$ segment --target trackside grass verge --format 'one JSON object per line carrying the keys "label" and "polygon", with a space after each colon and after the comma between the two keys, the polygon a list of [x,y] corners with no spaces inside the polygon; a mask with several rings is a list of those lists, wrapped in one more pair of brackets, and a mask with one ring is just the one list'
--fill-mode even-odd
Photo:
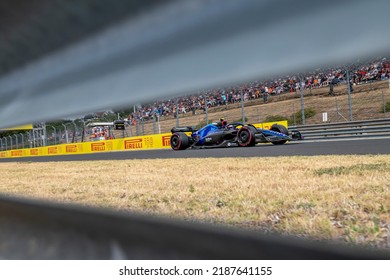
{"label": "trackside grass verge", "polygon": [[324,240],[342,240],[350,244],[361,244],[390,249],[390,154],[376,156],[331,156],[256,158],[193,159],[138,160],[112,161],[29,163],[0,163],[0,193],[37,198],[60,202],[111,208],[121,211],[137,211],[155,214],[161,214],[184,219],[215,223],[256,230],[276,232]]}

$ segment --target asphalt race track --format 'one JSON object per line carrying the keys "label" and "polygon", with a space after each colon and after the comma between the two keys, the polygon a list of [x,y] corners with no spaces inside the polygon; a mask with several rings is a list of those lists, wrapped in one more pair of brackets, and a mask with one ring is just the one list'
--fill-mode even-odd
{"label": "asphalt race track", "polygon": [[107,152],[88,154],[69,155],[57,156],[50,156],[15,158],[0,159],[0,162],[39,162],[62,161],[110,160],[143,159],[187,158],[204,158],[211,157],[215,158],[232,157],[264,157],[287,156],[304,156],[327,155],[346,155],[350,154],[365,155],[390,154],[390,139],[368,139],[362,140],[306,142],[305,141],[288,143],[284,145],[278,146],[270,144],[261,144],[254,147],[244,148],[228,148],[208,149],[194,150],[174,151],[170,149],[141,151]]}

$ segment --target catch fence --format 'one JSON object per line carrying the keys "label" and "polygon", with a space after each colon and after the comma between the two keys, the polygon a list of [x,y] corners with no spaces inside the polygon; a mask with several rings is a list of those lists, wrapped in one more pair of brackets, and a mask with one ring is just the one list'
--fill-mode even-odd
{"label": "catch fence", "polygon": [[[185,114],[181,113],[174,116],[164,116],[148,119],[140,119],[134,122],[124,122],[124,130],[115,130],[112,126],[110,130],[110,137],[115,139],[129,137],[165,133],[169,132],[173,126],[190,126],[199,127],[223,118],[230,122],[242,121],[246,123],[254,123],[269,122],[281,120],[288,120],[289,126],[303,126],[318,124],[328,125],[358,121],[365,121],[385,119],[390,119],[390,85],[388,81],[378,81],[353,86],[353,90],[349,92],[346,83],[334,87],[333,95],[329,95],[329,87],[315,88],[317,89],[306,88],[301,91],[292,92],[269,96],[266,101],[262,98],[248,100],[243,102],[201,108]],[[23,133],[18,133],[0,138],[0,150],[6,150],[26,148],[32,148],[60,144],[91,141],[91,131],[84,125],[80,126],[73,122],[68,124],[63,124],[61,128],[41,124],[30,131]]]}

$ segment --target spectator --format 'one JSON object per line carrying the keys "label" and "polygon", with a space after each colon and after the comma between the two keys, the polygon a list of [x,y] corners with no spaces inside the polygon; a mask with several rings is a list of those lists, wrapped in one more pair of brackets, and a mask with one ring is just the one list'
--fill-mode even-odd
{"label": "spectator", "polygon": [[304,79],[300,81],[294,76],[281,77],[277,79],[265,81],[255,81],[244,84],[239,87],[216,89],[210,90],[201,94],[198,93],[178,98],[179,108],[176,108],[175,100],[171,99],[163,101],[156,102],[152,104],[142,106],[135,111],[129,119],[134,120],[147,120],[158,116],[167,116],[179,114],[185,114],[191,110],[194,116],[197,110],[205,110],[205,106],[212,107],[216,107],[241,102],[241,92],[243,93],[245,102],[250,100],[257,99],[262,97],[264,102],[268,102],[268,96],[276,94],[285,94],[309,87],[316,88],[324,87],[329,85],[329,95],[334,96],[334,84],[331,82],[333,78],[338,78],[342,83],[350,82],[351,88],[353,90],[352,86],[377,80],[389,79],[390,71],[390,59],[374,60],[372,62],[353,67],[357,70],[351,72],[351,80],[346,82],[346,71],[340,68],[318,69],[319,70],[303,75]]}

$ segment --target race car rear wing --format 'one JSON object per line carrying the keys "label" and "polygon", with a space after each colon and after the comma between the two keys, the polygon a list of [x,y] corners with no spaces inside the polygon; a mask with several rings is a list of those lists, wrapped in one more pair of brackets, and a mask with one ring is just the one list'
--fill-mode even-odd
{"label": "race car rear wing", "polygon": [[179,132],[194,132],[198,130],[192,127],[188,126],[186,127],[173,127],[171,130],[172,133]]}

